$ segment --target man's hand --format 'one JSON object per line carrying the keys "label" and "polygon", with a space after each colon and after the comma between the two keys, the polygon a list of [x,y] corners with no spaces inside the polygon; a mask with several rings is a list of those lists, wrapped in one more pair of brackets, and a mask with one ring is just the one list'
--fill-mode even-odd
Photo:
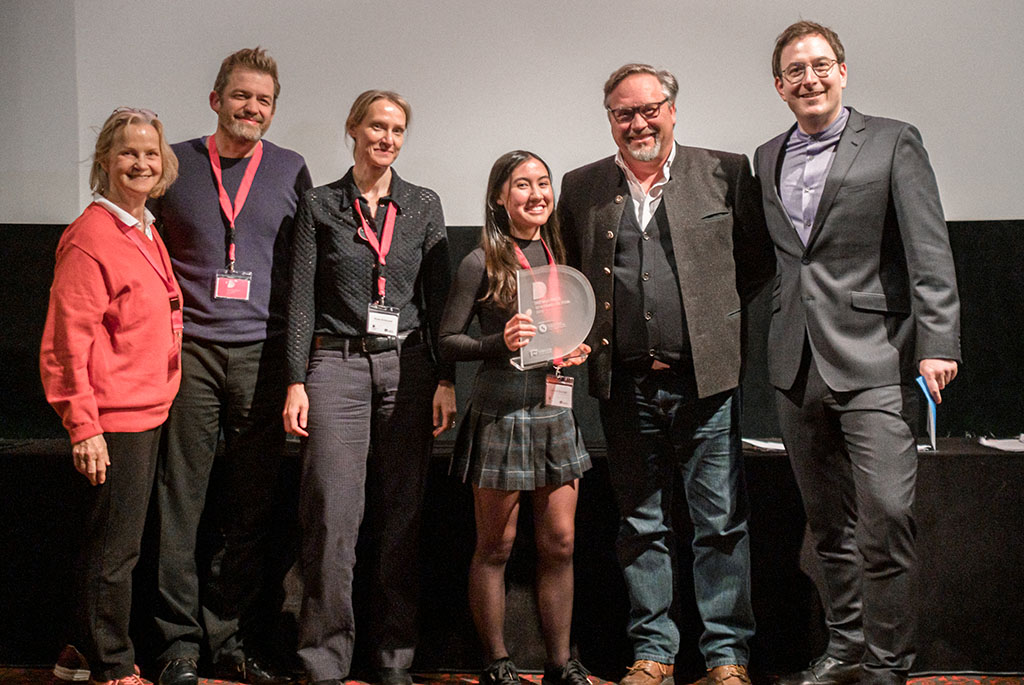
{"label": "man's hand", "polygon": [[457,415],[455,389],[453,383],[445,380],[438,383],[433,399],[433,423],[434,427],[433,436],[437,437],[449,428],[454,428],[456,415]]}
{"label": "man's hand", "polygon": [[922,359],[919,364],[919,373],[925,380],[930,394],[937,404],[942,403],[941,390],[957,376],[958,366],[956,361],[944,359]]}

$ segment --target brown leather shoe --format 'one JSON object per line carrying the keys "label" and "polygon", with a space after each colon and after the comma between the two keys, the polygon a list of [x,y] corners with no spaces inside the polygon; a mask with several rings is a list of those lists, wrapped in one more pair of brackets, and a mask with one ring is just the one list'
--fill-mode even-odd
{"label": "brown leather shoe", "polygon": [[665,664],[649,660],[637,660],[629,668],[625,676],[619,681],[619,685],[659,685],[667,678],[673,675],[674,668],[673,664]]}
{"label": "brown leather shoe", "polygon": [[730,665],[723,665],[708,669],[704,682],[705,685],[751,685],[751,680],[745,666],[729,664]]}

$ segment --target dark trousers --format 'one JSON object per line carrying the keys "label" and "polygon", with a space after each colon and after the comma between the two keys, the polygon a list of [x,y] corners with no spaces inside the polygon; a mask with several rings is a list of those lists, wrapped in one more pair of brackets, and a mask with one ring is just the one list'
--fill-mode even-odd
{"label": "dark trousers", "polygon": [[110,462],[103,485],[91,486],[83,476],[80,480],[81,487],[86,488],[80,547],[75,576],[79,581],[76,607],[75,643],[89,662],[92,680],[103,681],[130,676],[134,671],[135,655],[129,632],[132,592],[132,572],[138,560],[157,459],[160,427],[146,431],[134,433],[104,433]]}
{"label": "dark trousers", "polygon": [[828,654],[839,659],[864,663],[864,683],[903,682],[912,664],[915,608],[910,574],[915,562],[915,525],[913,515],[917,461],[916,443],[906,417],[916,406],[913,387],[897,385],[841,393],[830,390],[820,376],[809,348],[805,348],[803,366],[793,389],[776,393],[781,429],[802,498],[823,577],[821,591],[829,633]]}
{"label": "dark trousers", "polygon": [[636,658],[674,664],[680,642],[679,630],[670,614],[673,598],[676,539],[671,518],[676,484],[682,485],[693,526],[693,573],[696,602],[705,628],[699,643],[708,668],[729,664],[748,664],[749,642],[755,627],[751,598],[748,508],[741,454],[738,391],[731,391],[699,399],[693,375],[669,370],[636,373],[614,367],[610,398],[599,405],[609,452],[609,469],[619,502],[621,516],[617,547],[630,599],[629,635]]}
{"label": "dark trousers", "polygon": [[369,571],[373,608],[368,617],[369,646],[376,666],[408,668],[412,662],[417,637],[418,559],[420,515],[430,455],[432,423],[432,399],[437,381],[424,344],[391,351],[370,354],[324,350],[312,352],[305,386],[310,403],[300,488],[301,559],[305,586],[299,629],[299,655],[312,680],[348,677],[355,635],[352,594],[357,539],[365,508],[368,520],[362,531],[371,536],[373,558],[359,560]]}
{"label": "dark trousers", "polygon": [[[245,655],[246,642],[267,633],[267,622],[278,607],[265,607],[260,601],[280,579],[272,570],[288,565],[269,557],[279,487],[282,481],[284,435],[281,414],[284,396],[283,351],[269,344],[221,345],[188,339],[182,347],[182,384],[166,425],[166,448],[159,462],[156,489],[160,536],[158,574],[160,601],[155,619],[165,647],[160,660],[199,656],[205,629],[207,644],[214,661],[238,661]],[[205,508],[211,525],[213,552],[208,568],[197,568],[197,533]],[[226,441],[223,455],[215,459],[220,432]],[[283,547],[277,553],[294,558],[294,553]]]}

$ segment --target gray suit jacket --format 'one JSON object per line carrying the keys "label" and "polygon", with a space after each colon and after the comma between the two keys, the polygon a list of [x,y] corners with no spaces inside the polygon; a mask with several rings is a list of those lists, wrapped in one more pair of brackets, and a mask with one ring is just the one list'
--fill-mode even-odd
{"label": "gray suit jacket", "polygon": [[896,120],[865,116],[853,109],[841,136],[806,247],[802,243],[783,206],[777,187],[778,172],[791,129],[759,147],[754,157],[755,172],[761,184],[763,204],[778,263],[773,293],[768,352],[770,381],[778,388],[791,388],[800,366],[805,332],[822,378],[834,391],[849,391],[913,381],[917,374],[917,361],[926,358],[960,359],[958,295],[954,267],[936,181],[917,129]]}
{"label": "gray suit jacket", "polygon": [[[737,387],[740,380],[743,324],[742,305],[752,299],[774,272],[774,260],[748,158],[742,155],[677,145],[676,154],[662,200],[667,215],[691,346],[699,395],[705,397]],[[616,238],[624,209],[632,210],[627,181],[611,156],[570,172],[563,177],[558,212],[569,264],[581,270],[592,283],[597,301],[597,314],[588,342],[593,349],[588,361],[590,394],[603,400],[609,397],[613,349],[614,265]]]}

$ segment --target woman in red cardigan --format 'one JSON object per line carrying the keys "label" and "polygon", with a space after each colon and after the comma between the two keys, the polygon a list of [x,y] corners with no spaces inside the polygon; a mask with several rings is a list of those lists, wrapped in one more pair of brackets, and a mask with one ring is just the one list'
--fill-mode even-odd
{"label": "woman in red cardigan", "polygon": [[164,138],[162,123],[148,110],[118,108],[106,121],[98,137],[90,178],[95,200],[64,232],[57,248],[55,270],[40,355],[41,376],[48,401],[60,415],[71,439],[74,466],[89,482],[80,553],[76,565],[77,598],[72,633],[91,670],[91,683],[141,685],[128,632],[131,596],[131,574],[137,560],[149,498],[154,480],[160,429],[178,387],[180,374],[181,296],[166,251],[145,205],[147,198],[159,196],[177,176],[177,161]]}

